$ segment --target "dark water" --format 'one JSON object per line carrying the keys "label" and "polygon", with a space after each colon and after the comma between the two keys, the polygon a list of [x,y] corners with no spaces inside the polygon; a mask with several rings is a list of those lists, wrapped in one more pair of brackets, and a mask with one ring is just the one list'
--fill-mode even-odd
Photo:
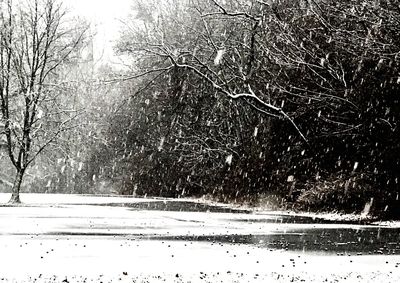
{"label": "dark water", "polygon": [[330,253],[334,253],[339,255],[350,254],[382,254],[391,255],[393,254],[400,255],[400,229],[379,229],[371,228],[358,230],[341,228],[333,229],[309,228],[311,229],[299,229],[287,230],[281,233],[279,231],[275,234],[255,235],[244,235],[190,236],[168,237],[147,237],[150,239],[188,241],[206,241],[215,244],[246,244],[271,249],[281,249],[289,251],[319,252]]}
{"label": "dark water", "polygon": [[[154,234],[123,234],[123,226],[119,227],[121,232],[116,236],[136,240],[180,241],[195,242],[208,242],[213,245],[234,244],[250,245],[267,249],[294,251],[333,253],[340,255],[356,254],[361,255],[371,254],[376,255],[382,254],[391,255],[400,255],[400,229],[376,227],[369,225],[343,225],[338,221],[331,221],[308,217],[273,214],[264,215],[262,219],[252,217],[251,211],[235,209],[185,201],[157,201],[126,203],[94,204],[104,206],[118,206],[127,207],[132,210],[137,211],[155,210],[160,211],[203,212],[215,213],[241,213],[248,216],[243,219],[232,218],[227,214],[225,219],[226,223],[241,222],[251,225],[253,223],[259,225],[266,224],[266,233],[249,234],[205,235],[191,235],[169,236]],[[85,233],[73,232],[54,235],[75,236],[113,236],[109,233]],[[273,232],[267,224],[283,224],[274,226]],[[146,230],[156,230],[161,227],[150,227]],[[193,225],[195,221],[188,220],[188,225]],[[314,223],[319,225],[314,227]]]}
{"label": "dark water", "polygon": [[346,255],[350,254],[355,255],[400,255],[400,229],[389,229],[367,228],[358,230],[346,228],[329,229],[317,228],[311,228],[307,229],[288,229],[284,232],[277,232],[273,234],[256,234],[258,235],[244,234],[210,235],[189,235],[169,236],[153,234],[148,235],[144,234],[121,234],[115,235],[106,232],[102,233],[80,232],[45,233],[46,236],[67,236],[71,237],[75,236],[94,237],[123,237],[129,240],[183,241],[184,242],[207,242],[214,245],[235,244],[247,245],[256,247],[277,250],[313,252],[320,252],[329,254]]}
{"label": "dark water", "polygon": [[[244,219],[226,220],[236,222],[259,223],[304,224],[304,229],[299,228],[291,229],[289,225],[284,225],[284,231],[276,231],[272,234],[258,235],[216,235],[166,237],[152,236],[146,238],[149,239],[187,241],[203,241],[210,242],[214,244],[244,244],[273,249],[282,249],[292,251],[316,252],[335,253],[340,255],[345,254],[400,254],[400,229],[394,229],[366,226],[359,226],[361,229],[345,228],[313,228],[311,224],[341,224],[341,221],[331,221],[317,218],[298,216],[292,216],[275,214],[271,214],[263,219]],[[223,213],[250,213],[250,211],[238,210],[216,206],[189,202],[176,202],[172,201],[164,202],[156,202],[129,204],[132,209],[139,210],[145,209],[150,210],[175,211],[216,212]],[[360,224],[356,220],[351,224]]]}
{"label": "dark water", "polygon": [[134,203],[115,203],[97,204],[93,204],[100,206],[123,207],[128,207],[133,210],[139,211],[144,210],[166,211],[187,212],[200,212],[223,213],[251,213],[251,210],[239,209],[235,209],[227,207],[211,205],[201,203],[197,203],[188,201],[176,201],[170,200],[166,201],[160,200],[161,201],[146,201]]}

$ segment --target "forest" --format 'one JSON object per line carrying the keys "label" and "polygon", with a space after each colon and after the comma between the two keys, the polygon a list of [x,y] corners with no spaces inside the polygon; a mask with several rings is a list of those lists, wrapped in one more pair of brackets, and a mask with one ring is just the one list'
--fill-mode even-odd
{"label": "forest", "polygon": [[119,69],[106,64],[94,68],[93,43],[89,24],[81,19],[71,18],[58,0],[30,0],[19,6],[9,0],[0,0],[0,191],[12,193],[15,202],[20,192],[103,194],[168,197],[204,197],[225,202],[260,204],[266,202],[279,208],[312,211],[361,212],[371,206],[371,213],[388,218],[400,218],[400,129],[400,10],[398,1],[326,0],[132,0],[132,13],[123,23],[118,41],[114,47],[114,54],[125,57],[125,67]]}

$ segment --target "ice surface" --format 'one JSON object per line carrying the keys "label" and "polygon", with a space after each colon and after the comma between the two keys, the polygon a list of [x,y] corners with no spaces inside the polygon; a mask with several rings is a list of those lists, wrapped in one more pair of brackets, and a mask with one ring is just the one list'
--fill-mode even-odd
{"label": "ice surface", "polygon": [[[285,223],[279,215],[272,213],[225,213],[149,210],[134,205],[140,203],[145,206],[153,202],[169,202],[173,200],[67,195],[22,195],[21,199],[30,205],[18,207],[0,206],[0,280],[6,281],[48,282],[53,281],[60,282],[65,279],[71,282],[214,282],[302,282],[340,281],[360,282],[400,282],[400,256],[396,254],[363,255],[353,252],[338,254],[326,253],[323,249],[301,250],[267,246],[264,241],[278,242],[293,237],[301,240],[310,230],[323,229],[330,231],[355,231],[377,229],[373,226],[314,223]],[[6,202],[10,196],[0,194],[0,200]]]}

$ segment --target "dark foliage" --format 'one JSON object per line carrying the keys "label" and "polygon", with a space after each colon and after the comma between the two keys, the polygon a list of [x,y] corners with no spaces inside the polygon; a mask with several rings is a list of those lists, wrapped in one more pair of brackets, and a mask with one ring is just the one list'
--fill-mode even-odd
{"label": "dark foliage", "polygon": [[[376,211],[398,216],[400,141],[399,125],[400,57],[400,10],[395,2],[387,1],[275,1],[270,4],[253,1],[227,1],[226,7],[219,6],[213,1],[196,4],[185,0],[172,12],[167,10],[160,19],[146,22],[146,32],[126,33],[117,49],[136,58],[138,67],[144,71],[159,69],[164,71],[152,73],[130,88],[131,98],[110,121],[109,146],[102,152],[108,152],[101,166],[112,180],[122,177],[120,193],[165,196],[201,195],[209,194],[222,199],[256,198],[267,193],[279,193],[301,208],[360,211],[373,197]],[[161,41],[155,34],[162,31],[164,36]],[[252,95],[239,97],[237,93],[247,93]],[[305,134],[307,143],[300,137]]]}

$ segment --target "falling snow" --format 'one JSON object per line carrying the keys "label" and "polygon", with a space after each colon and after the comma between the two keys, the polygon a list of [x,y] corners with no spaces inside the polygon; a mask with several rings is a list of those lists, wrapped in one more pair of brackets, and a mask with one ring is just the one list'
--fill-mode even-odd
{"label": "falling snow", "polygon": [[69,0],[27,1],[0,1],[0,203],[0,282],[371,282],[400,282],[400,188],[400,113],[399,109],[400,77],[399,9],[396,5],[380,1],[313,1],[201,0],[141,1]]}
{"label": "falling snow", "polygon": [[218,50],[217,54],[214,60],[214,65],[220,65],[224,55],[226,51],[223,48],[222,50]]}
{"label": "falling snow", "polygon": [[225,164],[231,165],[232,164],[233,156],[232,154],[227,156],[225,162],[227,163]]}

